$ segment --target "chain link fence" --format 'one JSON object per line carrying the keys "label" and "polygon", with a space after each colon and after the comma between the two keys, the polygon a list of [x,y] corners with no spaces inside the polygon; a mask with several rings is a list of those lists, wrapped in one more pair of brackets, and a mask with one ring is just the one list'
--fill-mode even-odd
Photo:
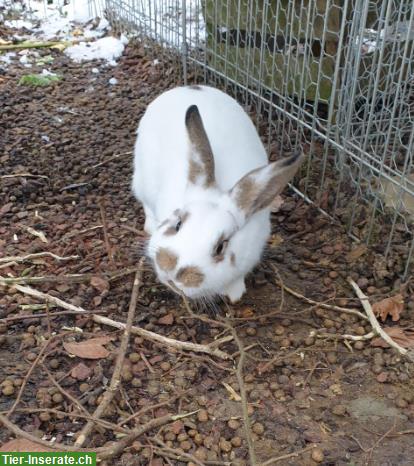
{"label": "chain link fence", "polygon": [[113,24],[136,33],[147,42],[148,47],[180,60],[184,82],[203,82],[220,87],[236,97],[250,111],[267,146],[270,159],[283,156],[299,147],[304,147],[308,155],[308,161],[292,188],[307,200],[312,202],[334,219],[340,220],[355,239],[373,245],[376,251],[390,261],[387,265],[404,278],[408,276],[414,257],[414,9],[410,0],[95,0],[94,4],[103,11]]}

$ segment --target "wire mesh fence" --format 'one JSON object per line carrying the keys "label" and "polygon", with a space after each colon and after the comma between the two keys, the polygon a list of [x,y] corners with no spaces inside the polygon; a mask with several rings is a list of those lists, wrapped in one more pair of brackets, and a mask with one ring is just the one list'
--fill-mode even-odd
{"label": "wire mesh fence", "polygon": [[315,204],[332,217],[340,220],[354,238],[374,245],[376,251],[387,260],[393,250],[393,262],[387,265],[406,279],[414,259],[413,223],[414,217],[414,13],[411,0],[166,0],[99,0],[99,5],[112,22],[137,33],[151,44],[159,44],[163,52],[180,59],[185,82],[204,82],[221,87],[238,98],[253,114],[271,158],[282,156],[300,147],[306,147],[308,162],[293,187],[301,196]]}

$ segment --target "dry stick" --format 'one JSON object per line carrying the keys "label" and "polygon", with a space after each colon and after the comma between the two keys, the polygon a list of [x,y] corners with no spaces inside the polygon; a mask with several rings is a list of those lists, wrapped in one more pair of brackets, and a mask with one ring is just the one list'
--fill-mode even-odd
{"label": "dry stick", "polygon": [[[165,346],[172,347],[177,349],[204,353],[218,357],[222,359],[229,360],[233,357],[215,347],[232,340],[232,336],[223,337],[207,345],[178,341],[138,327],[132,326],[130,332],[159,343]],[[23,293],[43,300],[47,302],[51,303],[75,313],[88,313],[92,312],[66,302],[60,299],[27,286],[17,285],[13,285],[14,288]],[[93,314],[93,320],[98,323],[114,327],[119,329],[124,330],[127,325],[99,315]]]}
{"label": "dry stick", "polygon": [[[141,285],[141,280],[142,272],[141,268],[145,259],[143,257],[139,263],[134,279],[131,297],[125,329],[122,338],[110,384],[103,397],[101,402],[95,411],[93,417],[98,419],[102,416],[114,397],[120,384],[121,377],[121,373],[125,356],[131,333],[131,328],[135,313],[139,289]],[[88,421],[80,433],[75,442],[75,446],[80,447],[84,444],[87,438],[92,431],[94,425],[94,421]]]}
{"label": "dry stick", "polygon": [[323,338],[336,340],[337,338],[341,339],[355,341],[364,341],[369,340],[375,337],[376,333],[373,331],[368,333],[361,336],[359,336],[348,334],[335,334],[323,333],[319,333],[316,331],[311,331],[309,335],[311,337]]}
{"label": "dry stick", "polygon": [[41,364],[47,375],[49,379],[52,383],[66,398],[70,400],[77,409],[84,413],[84,414],[89,415],[89,413],[86,408],[83,407],[76,398],[75,398],[66,391],[61,386],[56,380],[45,365],[43,363]]}
{"label": "dry stick", "polygon": [[[283,283],[278,283],[279,286],[283,287],[285,291],[294,296],[308,303],[325,309],[338,311],[344,313],[355,315],[364,320],[368,320],[367,316],[355,309],[341,307],[335,305],[331,305],[313,300],[304,296],[288,287]],[[275,273],[277,273],[277,268],[273,264],[269,264]]]}
{"label": "dry stick", "polygon": [[74,275],[54,276],[46,276],[24,277],[0,277],[0,285],[8,286],[12,286],[16,284],[25,284],[48,283],[83,283],[88,281],[92,278],[92,274],[72,274]]}
{"label": "dry stick", "polygon": [[50,312],[48,315],[47,313],[29,314],[18,315],[1,319],[0,318],[0,322],[4,322],[8,323],[14,321],[19,321],[27,319],[37,319],[49,316],[49,317],[53,317],[67,315],[85,315],[97,313],[105,313],[108,311],[104,310],[96,311],[98,310],[90,311],[83,310],[84,311],[70,311]]}
{"label": "dry stick", "polygon": [[[117,154],[116,154],[101,162],[91,167],[91,169],[94,169],[104,165],[105,164],[122,156],[129,155],[133,154],[132,153],[132,151],[128,151],[128,152]],[[87,169],[86,171],[88,171]]]}
{"label": "dry stick", "polygon": [[161,447],[160,450],[161,452],[164,451],[171,453],[177,456],[177,460],[182,461],[186,460],[200,466],[204,466],[204,463],[192,455],[183,451],[183,450],[175,448],[171,448],[166,445],[162,440],[156,437],[152,440],[154,441]]}
{"label": "dry stick", "polygon": [[355,281],[348,277],[348,281],[353,288],[356,294],[360,300],[363,307],[367,315],[369,321],[372,327],[374,332],[379,336],[402,355],[406,355],[411,358],[408,350],[402,347],[398,344],[383,330],[375,316],[367,296],[366,296],[355,282]]}
{"label": "dry stick", "polygon": [[16,262],[23,262],[28,260],[35,259],[43,257],[51,257],[56,260],[59,261],[67,261],[72,260],[79,259],[80,256],[76,255],[64,257],[59,256],[51,252],[45,251],[46,252],[35,253],[29,254],[25,256],[11,256],[0,258],[0,263],[13,261]]}
{"label": "dry stick", "polygon": [[[78,313],[79,311],[84,312],[89,312],[84,309],[66,302],[58,298],[45,293],[39,291],[27,286],[17,285],[13,285],[13,288],[23,293],[33,297],[41,299],[48,303],[51,303],[68,310]],[[1,285],[1,279],[0,282]]]}
{"label": "dry stick", "polygon": [[[211,343],[206,345],[202,344],[196,344],[172,339],[138,327],[132,326],[131,329],[131,333],[137,334],[144,338],[157,342],[165,346],[172,347],[180,350],[184,350],[205,353],[227,360],[232,359],[230,355],[214,347],[227,342],[230,341],[234,338],[231,336],[224,337]],[[125,329],[125,323],[118,322],[103,316],[94,315],[93,319],[95,322],[121,329]]]}
{"label": "dry stick", "polygon": [[60,451],[83,452],[96,452],[101,460],[111,458],[122,451],[137,438],[148,431],[168,423],[174,421],[193,415],[195,413],[186,413],[188,414],[170,415],[172,414],[153,419],[145,424],[136,429],[133,430],[119,441],[109,446],[96,448],[81,448],[54,442],[54,443],[43,440],[21,429],[13,423],[5,416],[0,413],[0,422],[19,438],[23,438],[50,449]]}
{"label": "dry stick", "polygon": [[292,453],[273,458],[270,459],[260,464],[260,466],[267,466],[280,461],[291,458],[296,457],[316,447],[313,445],[305,448]]}
{"label": "dry stick", "polygon": [[232,333],[234,339],[239,348],[240,355],[236,371],[236,376],[238,381],[239,387],[242,406],[243,417],[245,432],[246,437],[248,446],[250,461],[251,466],[258,465],[254,447],[251,431],[249,413],[248,415],[247,396],[243,378],[243,367],[246,353],[240,340],[235,329],[229,324],[229,329]]}
{"label": "dry stick", "polygon": [[[39,178],[43,178],[47,179],[50,177],[43,175],[36,175],[28,173],[23,173],[19,174],[16,174],[4,175],[0,177],[2,179],[18,177],[28,177]],[[1,47],[0,49],[1,51]]]}
{"label": "dry stick", "polygon": [[[92,420],[90,419],[94,419],[89,413],[85,414],[76,413],[72,412],[68,412],[50,408],[19,408],[14,411],[17,413],[26,413],[30,414],[39,413],[48,413],[57,415],[61,416],[63,415],[70,418]],[[95,419],[98,425],[99,425],[106,429],[127,434],[131,433],[131,429],[125,428],[119,425],[114,424],[108,421]],[[6,414],[7,411],[0,412],[0,413],[1,414]]]}
{"label": "dry stick", "polygon": [[105,211],[103,204],[100,201],[99,205],[102,222],[103,227],[104,239],[105,244],[109,260],[112,265],[115,269],[116,265],[114,260],[112,248],[109,239],[108,230]]}
{"label": "dry stick", "polygon": [[29,370],[25,376],[21,385],[17,396],[15,401],[10,409],[7,414],[7,418],[8,417],[13,413],[17,406],[20,401],[22,394],[27,383],[32,373],[36,366],[39,362],[46,350],[49,345],[54,338],[47,340],[43,343],[43,344],[42,348],[40,350],[38,355],[34,361],[33,362]]}

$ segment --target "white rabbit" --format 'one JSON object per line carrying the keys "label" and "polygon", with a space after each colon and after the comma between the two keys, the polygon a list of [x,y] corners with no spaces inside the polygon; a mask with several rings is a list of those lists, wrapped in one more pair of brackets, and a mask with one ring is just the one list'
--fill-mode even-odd
{"label": "white rabbit", "polygon": [[137,198],[143,205],[145,213],[145,230],[150,236],[147,252],[153,262],[159,280],[175,291],[181,292],[190,298],[211,297],[215,295],[227,296],[232,302],[239,300],[245,291],[245,277],[259,261],[270,233],[270,204],[295,174],[303,158],[298,154],[269,164],[263,145],[250,118],[233,98],[218,90],[207,86],[191,86],[172,89],[157,97],[148,107],[139,124],[135,148],[132,190]]}

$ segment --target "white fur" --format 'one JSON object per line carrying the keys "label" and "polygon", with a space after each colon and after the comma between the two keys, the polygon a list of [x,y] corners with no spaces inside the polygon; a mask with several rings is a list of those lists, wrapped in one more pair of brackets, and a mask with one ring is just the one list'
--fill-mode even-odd
{"label": "white fur", "polygon": [[[190,298],[208,297],[218,294],[227,296],[233,301],[238,300],[245,290],[244,277],[259,261],[270,231],[270,211],[268,207],[246,219],[229,194],[229,190],[248,172],[268,163],[266,152],[253,124],[249,117],[235,100],[217,89],[203,86],[201,91],[187,87],[176,88],[162,94],[149,105],[139,125],[135,151],[132,187],[134,194],[143,204],[146,217],[145,229],[151,236],[148,246],[148,255],[154,260],[158,248],[168,248],[178,256],[178,263],[173,272],[165,273],[154,263],[158,277],[164,284],[171,280]],[[190,145],[185,124],[185,115],[188,108],[195,104],[198,108],[214,154],[216,186],[206,189],[188,182]],[[175,275],[178,269],[187,266],[198,266],[206,277],[200,288],[185,288],[175,281]],[[177,235],[164,236],[164,227],[158,226],[168,218],[171,226],[179,220],[173,213],[178,208],[190,213]],[[223,262],[214,262],[211,253],[219,237],[222,233],[232,235]],[[231,262],[231,253],[235,254],[235,266]]]}

